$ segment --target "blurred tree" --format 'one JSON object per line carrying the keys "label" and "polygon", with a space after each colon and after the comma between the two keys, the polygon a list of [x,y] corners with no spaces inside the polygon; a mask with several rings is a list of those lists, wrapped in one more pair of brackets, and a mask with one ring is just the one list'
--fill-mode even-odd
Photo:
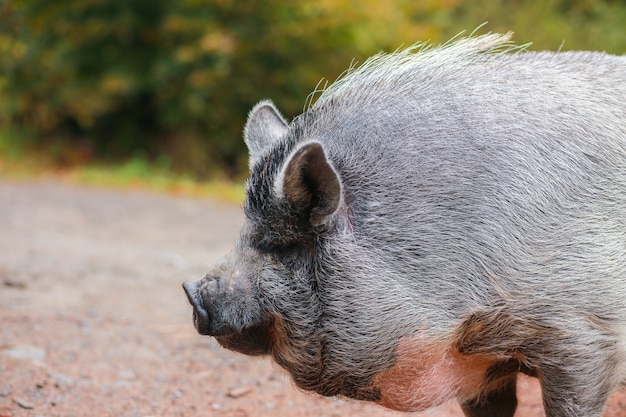
{"label": "blurred tree", "polygon": [[[334,79],[356,58],[361,59],[383,47],[397,47],[398,40],[410,43],[433,32],[431,24],[415,24],[409,17],[423,7],[409,0],[389,2],[367,1],[357,5],[351,1],[303,1],[299,2],[239,0],[235,1],[225,0],[209,4],[190,1],[179,3],[177,10],[169,14],[162,31],[169,36],[164,44],[169,51],[160,62],[158,79],[161,84],[159,95],[168,127],[176,127],[167,146],[170,155],[175,155],[175,160],[192,161],[196,172],[208,165],[202,156],[218,155],[222,163],[240,172],[246,165],[246,154],[240,137],[247,113],[258,99],[273,98],[288,117],[301,112],[306,97],[324,76]],[[209,141],[197,140],[198,134],[208,133]],[[378,18],[370,19],[374,13]]]}
{"label": "blurred tree", "polygon": [[65,138],[88,145],[99,157],[120,157],[139,152],[152,157],[166,150],[176,164],[204,175],[215,163],[236,172],[245,165],[245,154],[240,135],[247,111],[259,99],[272,96],[290,116],[299,112],[306,97],[323,75],[335,77],[356,57],[361,59],[382,47],[396,46],[403,40],[407,43],[433,34],[434,27],[426,23],[416,24],[410,18],[423,10],[438,9],[433,0],[420,7],[409,0],[389,2],[367,1],[357,5],[350,1],[304,1],[300,2],[239,0],[183,0],[176,2],[161,0],[99,0],[79,1],[16,0],[2,8],[4,25],[0,39],[0,52],[12,58],[3,62],[0,89],[5,123],[26,126],[36,131],[42,140]]}
{"label": "blurred tree", "polygon": [[488,31],[516,31],[517,42],[535,41],[535,47],[557,49],[565,38],[565,48],[603,49],[613,52],[624,52],[626,8],[621,0],[485,0],[481,3],[458,0],[393,0],[386,2],[375,0],[305,0],[290,2],[283,0],[181,0],[174,2],[163,0],[16,0],[0,2],[0,111],[0,126],[32,129],[40,143],[54,142],[65,153],[80,147],[100,158],[123,158],[139,154],[153,159],[165,154],[175,168],[205,175],[224,169],[231,175],[245,171],[246,154],[241,137],[245,116],[254,103],[263,98],[272,98],[288,118],[301,112],[306,98],[322,78],[333,80],[353,61],[360,61],[380,50],[393,50],[420,40],[443,41],[464,29],[472,29],[489,20]]}
{"label": "blurred tree", "polygon": [[456,33],[459,27],[471,27],[482,22],[489,22],[487,27],[489,31],[500,32],[514,31],[516,43],[532,42],[532,50],[597,50],[617,54],[626,54],[626,3],[622,0],[482,0],[479,5],[468,1],[462,2],[452,9],[446,28],[439,26],[446,35]]}
{"label": "blurred tree", "polygon": [[61,137],[90,142],[95,152],[105,155],[113,155],[131,149],[145,148],[149,153],[155,151],[154,143],[144,140],[158,131],[159,124],[155,107],[155,95],[150,77],[155,57],[160,51],[158,26],[163,18],[165,2],[160,0],[96,1],[77,2],[66,0],[51,2],[44,0],[14,1],[9,13],[12,19],[13,37],[7,41],[10,49],[24,52],[12,54],[12,59],[2,62],[5,79],[3,103],[14,124],[27,126],[44,137]]}

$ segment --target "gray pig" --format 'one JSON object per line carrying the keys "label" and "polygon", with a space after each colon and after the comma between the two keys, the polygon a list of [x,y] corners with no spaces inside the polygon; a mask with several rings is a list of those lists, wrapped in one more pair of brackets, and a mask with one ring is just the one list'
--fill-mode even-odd
{"label": "gray pig", "polygon": [[244,134],[250,155],[250,172],[244,209],[247,220],[232,254],[199,281],[184,283],[199,334],[214,336],[223,347],[251,355],[270,355],[290,373],[298,387],[328,396],[341,396],[374,402],[396,410],[419,411],[456,397],[466,416],[513,416],[516,406],[516,375],[520,372],[540,378],[546,416],[601,416],[609,394],[626,381],[626,58],[591,52],[525,52],[510,45],[509,35],[491,34],[459,40],[437,48],[424,47],[375,56],[325,89],[314,105],[288,124],[269,100],[259,103],[250,113]]}

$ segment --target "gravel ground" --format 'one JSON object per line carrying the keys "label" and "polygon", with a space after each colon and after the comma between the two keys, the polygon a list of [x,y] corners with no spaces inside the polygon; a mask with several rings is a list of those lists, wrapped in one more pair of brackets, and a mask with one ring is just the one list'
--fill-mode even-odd
{"label": "gravel ground", "polygon": [[[267,359],[251,358],[224,350],[211,339],[197,335],[192,325],[190,308],[180,286],[182,281],[201,277],[209,265],[228,252],[243,220],[240,208],[207,200],[173,197],[136,191],[130,192],[77,187],[55,182],[5,182],[0,182],[0,417],[105,416],[125,417],[170,416],[298,417],[339,416],[397,417],[402,415],[373,405],[321,397],[296,390],[284,373]],[[533,379],[520,378],[521,405],[516,416],[543,416],[538,385]],[[455,404],[448,404],[422,415],[449,417],[463,415]],[[626,415],[620,394],[613,398],[606,416]]]}

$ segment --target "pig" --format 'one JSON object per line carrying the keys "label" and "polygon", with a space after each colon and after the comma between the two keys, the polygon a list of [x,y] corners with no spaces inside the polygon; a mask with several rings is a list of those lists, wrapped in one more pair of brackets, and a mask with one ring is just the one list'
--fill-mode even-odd
{"label": "pig", "polygon": [[626,57],[594,52],[529,52],[512,44],[510,33],[464,37],[437,47],[422,45],[372,57],[327,87],[312,105],[288,123],[269,100],[253,107],[243,133],[250,154],[244,209],[246,221],[230,255],[198,281],[183,283],[198,333],[215,337],[223,347],[249,355],[270,355],[303,390],[367,401],[400,411],[421,411],[456,398],[467,417],[513,416],[516,408],[516,377],[520,372],[540,379],[545,414],[550,417],[601,416],[608,396],[626,381]]}

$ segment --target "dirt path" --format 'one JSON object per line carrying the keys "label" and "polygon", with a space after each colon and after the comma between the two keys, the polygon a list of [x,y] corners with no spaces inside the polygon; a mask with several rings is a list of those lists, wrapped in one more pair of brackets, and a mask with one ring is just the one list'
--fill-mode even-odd
{"label": "dirt path", "polygon": [[[83,188],[55,183],[0,183],[0,417],[105,416],[126,417],[169,416],[302,417],[335,416],[402,416],[378,407],[349,401],[322,398],[297,391],[282,372],[267,360],[250,358],[223,350],[210,339],[199,336],[192,327],[190,309],[180,287],[182,281],[201,277],[209,265],[228,252],[242,222],[241,209],[204,200],[179,198],[139,192],[128,192]],[[523,397],[518,416],[542,416],[536,382],[524,378],[521,382]],[[427,414],[434,416],[461,416],[458,406],[450,404]],[[615,401],[611,410],[619,410],[621,402]]]}

